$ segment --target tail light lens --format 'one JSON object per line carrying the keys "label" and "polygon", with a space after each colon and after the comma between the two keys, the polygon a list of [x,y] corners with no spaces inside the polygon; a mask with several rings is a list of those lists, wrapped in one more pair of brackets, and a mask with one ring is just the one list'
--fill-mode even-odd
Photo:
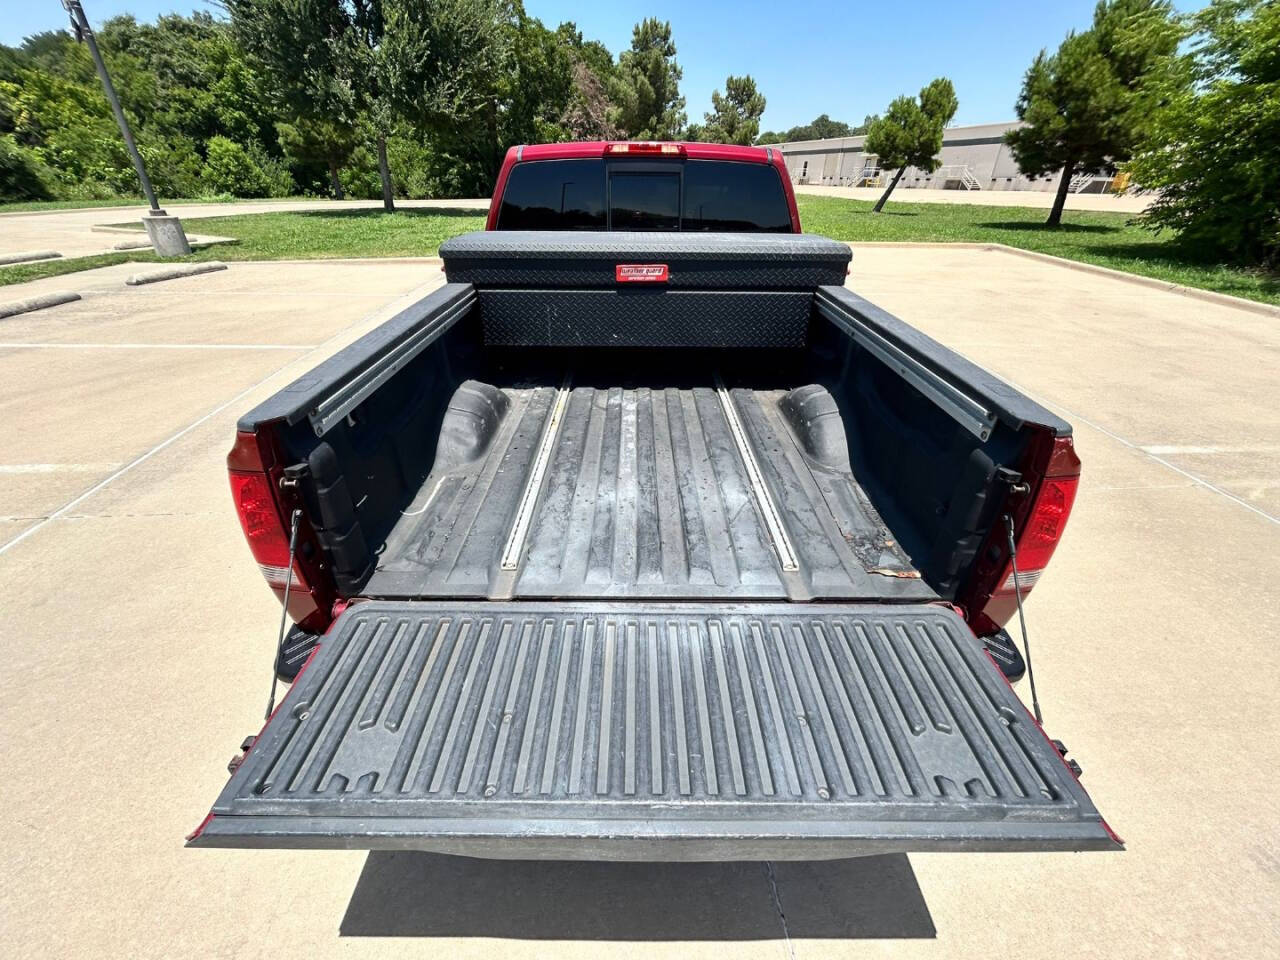
{"label": "tail light lens", "polygon": [[[231,492],[242,529],[253,556],[268,583],[282,603],[290,569],[288,512],[280,502],[278,482],[281,470],[268,433],[239,432],[227,459]],[[327,589],[312,587],[317,580],[306,575],[306,553],[295,555],[288,600],[289,615],[307,630],[322,631],[330,621],[331,598]],[[300,545],[304,539],[300,530]]]}
{"label": "tail light lens", "polygon": [[[1030,500],[1015,505],[1013,512],[1018,571],[1017,583],[1024,597],[1037,583],[1059,544],[1074,504],[1079,483],[1080,465],[1070,437],[1055,437],[1046,439],[1024,470],[1024,476],[1034,485]],[[970,625],[979,636],[985,636],[1007,623],[1016,611],[1016,591],[1012,564],[1008,554],[1007,535],[1002,512],[982,549],[973,580],[961,592],[960,601],[968,611]]]}
{"label": "tail light lens", "polygon": [[[1029,514],[1016,538],[1018,570],[1018,582],[1024,595],[1034,586],[1056,550],[1075,500],[1079,480],[1077,476],[1047,478],[1042,481]],[[1007,560],[996,591],[997,595],[1013,595],[1015,588],[1013,564]]]}
{"label": "tail light lens", "polygon": [[[268,582],[273,586],[284,587],[290,565],[288,532],[280,517],[271,488],[270,478],[264,473],[250,473],[231,470],[229,475],[232,493],[244,534],[254,557]],[[293,584],[306,590],[306,584],[300,570],[294,565]]]}

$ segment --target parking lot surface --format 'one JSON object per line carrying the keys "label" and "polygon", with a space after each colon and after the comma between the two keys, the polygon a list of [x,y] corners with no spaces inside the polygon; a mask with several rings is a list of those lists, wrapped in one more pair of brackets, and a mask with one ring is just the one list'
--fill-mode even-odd
{"label": "parking lot surface", "polygon": [[[227,776],[222,765],[261,723],[279,609],[245,548],[226,486],[224,460],[240,413],[392,313],[398,302],[441,281],[429,262],[235,263],[225,272],[136,288],[123,286],[129,264],[76,278],[84,300],[0,322],[0,412],[10,429],[0,460],[0,726],[7,775],[0,796],[0,951],[9,956],[120,957],[770,957],[1229,957],[1271,955],[1280,933],[1280,838],[1275,784],[1280,728],[1273,704],[1280,668],[1280,327],[1273,318],[996,251],[857,247],[850,286],[1040,399],[1073,423],[1085,473],[1068,534],[1027,608],[1046,726],[1084,765],[1084,784],[1130,848],[1122,854],[893,856],[823,863],[665,865],[511,864],[416,854],[185,850],[181,838],[200,821]],[[66,287],[62,277],[10,289],[15,299]]]}

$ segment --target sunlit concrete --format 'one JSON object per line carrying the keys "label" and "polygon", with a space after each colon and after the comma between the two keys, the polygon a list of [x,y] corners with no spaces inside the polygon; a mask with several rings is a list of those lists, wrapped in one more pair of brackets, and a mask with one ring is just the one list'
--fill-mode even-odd
{"label": "sunlit concrete", "polygon": [[65,464],[65,470],[0,473],[0,544],[25,537],[0,553],[0,736],[7,774],[0,818],[0,941],[7,955],[86,957],[682,957],[1216,957],[1267,956],[1275,950],[1280,880],[1273,785],[1280,731],[1271,703],[1280,678],[1275,641],[1280,594],[1280,529],[1274,477],[1280,475],[1280,329],[1266,317],[989,250],[856,248],[851,286],[999,375],[1021,385],[1074,423],[1085,475],[1066,541],[1027,605],[1047,729],[1068,743],[1095,800],[1130,847],[1124,854],[932,855],[803,865],[517,865],[405,854],[185,850],[181,845],[227,777],[222,765],[262,720],[278,606],[248,557],[226,489],[224,459],[239,414],[386,316],[395,298],[440,280],[431,263],[233,264],[228,271],[132,291],[108,275],[85,301],[0,324],[0,363],[0,409],[10,430],[0,466]]}

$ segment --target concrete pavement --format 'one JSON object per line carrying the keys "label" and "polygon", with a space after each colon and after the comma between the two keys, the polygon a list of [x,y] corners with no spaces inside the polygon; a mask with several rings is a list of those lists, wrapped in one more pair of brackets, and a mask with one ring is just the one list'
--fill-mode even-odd
{"label": "concrete pavement", "polygon": [[[0,254],[40,249],[53,249],[69,257],[111,252],[115,245],[128,237],[116,232],[94,231],[95,226],[140,222],[148,209],[144,204],[133,207],[117,207],[23,213],[0,213]],[[246,214],[311,210],[349,210],[381,208],[381,201],[281,200],[194,204],[165,204],[168,213],[182,218],[189,237],[200,239],[199,219]],[[397,200],[397,207],[409,209],[445,208],[487,210],[490,201],[485,200]]]}
{"label": "concrete pavement", "polygon": [[[1046,724],[1085,765],[1084,784],[1130,848],[1118,855],[932,855],[802,864],[659,865],[507,864],[408,854],[185,850],[180,845],[226,779],[222,764],[261,722],[278,606],[252,565],[227,494],[223,460],[238,414],[395,310],[386,302],[440,278],[431,263],[232,264],[226,272],[133,289],[121,284],[131,265],[86,275],[84,301],[0,322],[0,414],[12,427],[0,461],[0,736],[8,771],[0,800],[0,943],[6,954],[81,957],[333,956],[700,957],[990,956],[1229,957],[1268,955],[1279,934],[1280,856],[1274,788],[1280,726],[1270,705],[1280,674],[1274,638],[1280,622],[1280,332],[1272,319],[992,250],[855,248],[852,287],[1050,404],[1074,424],[1085,473],[1068,535],[1027,606]],[[14,298],[56,290],[55,279],[13,288]]]}

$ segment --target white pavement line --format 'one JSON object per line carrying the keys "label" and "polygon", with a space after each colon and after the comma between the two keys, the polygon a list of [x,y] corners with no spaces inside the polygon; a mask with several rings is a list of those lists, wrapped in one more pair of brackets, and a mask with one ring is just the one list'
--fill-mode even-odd
{"label": "white pavement line", "polygon": [[43,250],[0,254],[0,266],[61,258],[63,254],[52,250]]}
{"label": "white pavement line", "polygon": [[21,300],[0,304],[0,319],[16,316],[53,306],[80,300],[82,296],[78,293],[62,292],[42,295]]}
{"label": "white pavement line", "polygon": [[186,264],[158,271],[142,274],[134,274],[125,281],[127,285],[134,286],[214,272],[227,269],[227,264],[216,261],[203,263]]}
{"label": "white pavement line", "polygon": [[126,343],[22,342],[0,341],[0,349],[104,349],[217,350],[316,350],[317,344],[221,344],[199,343],[194,344],[162,343]]}
{"label": "white pavement line", "polygon": [[121,465],[117,462],[107,463],[57,464],[52,463],[18,464],[0,464],[0,474],[8,475],[27,474],[51,474],[65,472],[71,473],[84,472],[96,473],[117,468]]}
{"label": "white pavement line", "polygon": [[[71,510],[120,477],[128,473],[226,409],[263,386],[294,364],[306,359],[304,355],[290,361],[150,449],[118,469],[92,487],[63,505],[0,546],[0,556],[50,523],[68,514]],[[319,351],[348,334],[351,329],[376,317],[382,322],[438,287],[441,281],[437,278],[419,286],[392,301],[385,307],[371,316],[363,317],[336,332],[311,352]]]}
{"label": "white pavement line", "polygon": [[1280,445],[1272,444],[1260,444],[1256,445],[1213,445],[1209,446],[1191,445],[1148,445],[1140,447],[1143,452],[1154,455],[1204,455],[1250,453],[1270,453],[1280,451]]}
{"label": "white pavement line", "polygon": [[233,397],[123,466],[87,490],[0,546],[0,556],[51,522],[63,516],[75,507],[120,477],[129,472],[229,407],[265,384],[277,374],[277,370]]}
{"label": "white pavement line", "polygon": [[1199,476],[1174,464],[1157,454],[1150,452],[1141,445],[1133,442],[1059,404],[1050,401],[1033,393],[1011,380],[1006,380],[1008,384],[1044,406],[1059,412],[1069,420],[1081,423],[1123,445],[1146,456],[1172,471],[1190,480],[1196,485],[1216,494],[1275,524],[1280,525],[1280,517],[1271,514]]}

